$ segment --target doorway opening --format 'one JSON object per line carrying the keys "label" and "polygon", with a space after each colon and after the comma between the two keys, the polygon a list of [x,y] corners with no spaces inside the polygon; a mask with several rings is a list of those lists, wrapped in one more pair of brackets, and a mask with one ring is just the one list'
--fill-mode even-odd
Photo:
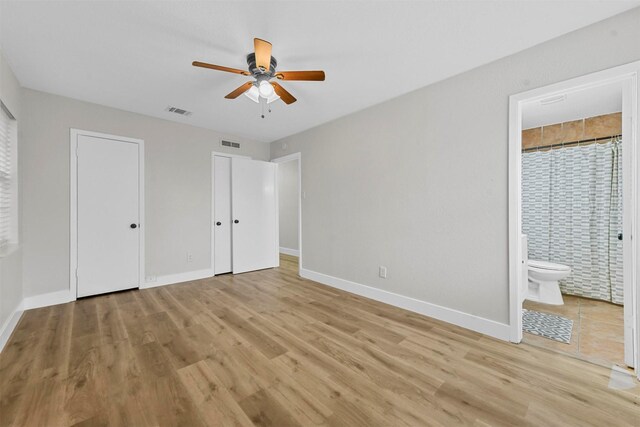
{"label": "doorway opening", "polygon": [[509,240],[511,341],[537,345],[595,363],[635,368],[638,376],[638,256],[640,250],[635,233],[640,222],[638,168],[640,152],[638,142],[638,91],[637,78],[640,71],[640,61],[512,96],[510,100],[509,177]]}
{"label": "doorway opening", "polygon": [[296,153],[275,159],[271,161],[278,164],[278,184],[279,206],[279,239],[280,245],[279,249],[283,266],[289,266],[300,271],[302,264],[302,230],[301,226],[302,212],[301,161],[301,153]]}

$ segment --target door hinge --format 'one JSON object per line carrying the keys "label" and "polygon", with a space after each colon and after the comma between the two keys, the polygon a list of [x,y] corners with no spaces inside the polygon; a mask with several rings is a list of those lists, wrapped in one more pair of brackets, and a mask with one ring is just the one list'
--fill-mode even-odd
{"label": "door hinge", "polygon": [[76,267],[75,274],[76,279],[78,279],[78,270]]}

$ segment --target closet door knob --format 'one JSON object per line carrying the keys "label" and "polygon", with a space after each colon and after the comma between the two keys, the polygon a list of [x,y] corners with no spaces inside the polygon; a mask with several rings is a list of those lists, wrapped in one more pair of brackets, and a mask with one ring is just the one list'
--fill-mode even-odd
{"label": "closet door knob", "polygon": [[130,228],[132,229],[136,229],[137,228],[137,224],[133,223],[134,224],[130,224]]}
{"label": "closet door knob", "polygon": [[218,221],[217,223],[216,221],[216,226],[221,226],[222,223]]}
{"label": "closet door knob", "polygon": [[239,223],[239,220],[235,219],[237,220],[234,220],[234,223],[237,224]]}

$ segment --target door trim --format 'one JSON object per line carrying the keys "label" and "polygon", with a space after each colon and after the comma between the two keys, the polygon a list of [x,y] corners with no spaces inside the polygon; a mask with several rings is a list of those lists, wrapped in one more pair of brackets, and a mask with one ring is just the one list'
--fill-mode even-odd
{"label": "door trim", "polygon": [[212,151],[211,154],[211,187],[210,192],[211,198],[210,223],[210,253],[211,259],[210,263],[212,275],[213,277],[215,274],[215,229],[214,225],[215,211],[215,197],[214,193],[215,167],[215,156],[234,158],[252,159],[250,156]]}
{"label": "door trim", "polygon": [[278,163],[283,163],[296,160],[298,161],[298,256],[298,263],[299,267],[298,274],[301,275],[302,269],[302,258],[303,254],[302,247],[302,167],[301,152],[297,152],[292,154],[272,159],[271,162]]}
{"label": "door trim", "polygon": [[138,144],[139,152],[139,186],[138,190],[139,198],[139,217],[141,223],[139,227],[139,265],[138,288],[144,287],[145,279],[145,229],[146,227],[144,203],[144,140],[140,139],[107,134],[103,133],[70,128],[70,150],[69,154],[70,164],[70,242],[69,293],[73,301],[77,299],[77,278],[76,274],[77,268],[77,211],[78,207],[77,192],[78,177],[77,162],[77,144],[79,136],[86,136],[95,137],[117,141]]}
{"label": "door trim", "polygon": [[[624,203],[624,215],[625,251],[624,260],[625,294],[631,288],[632,313],[633,359],[636,375],[640,380],[640,317],[637,312],[640,307],[640,263],[637,258],[640,253],[640,240],[637,235],[640,224],[640,122],[639,115],[640,87],[638,83],[640,75],[640,61],[630,63],[509,96],[509,172],[508,176],[509,190],[509,293],[510,315],[510,341],[517,343],[522,340],[522,320],[521,287],[523,263],[521,224],[522,219],[521,204],[521,158],[522,110],[525,103],[540,100],[554,95],[581,90],[615,82],[625,82],[623,90],[626,100],[623,105],[623,116],[628,117],[623,124],[623,128],[630,132],[623,131],[623,141],[626,160],[624,165],[631,168],[624,168],[624,198],[632,203]],[[625,307],[625,324],[629,308]]]}

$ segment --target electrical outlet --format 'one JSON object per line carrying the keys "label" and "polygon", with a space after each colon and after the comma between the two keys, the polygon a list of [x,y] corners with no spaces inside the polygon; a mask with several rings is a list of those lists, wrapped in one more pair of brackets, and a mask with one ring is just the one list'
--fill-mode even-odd
{"label": "electrical outlet", "polygon": [[387,268],[383,266],[380,266],[379,269],[379,277],[382,278],[386,279],[387,277]]}
{"label": "electrical outlet", "polygon": [[187,262],[189,263],[193,262],[193,255],[191,253],[187,253]]}
{"label": "electrical outlet", "polygon": [[145,281],[149,283],[152,282],[156,282],[157,280],[157,276],[151,275],[147,276],[146,275]]}

